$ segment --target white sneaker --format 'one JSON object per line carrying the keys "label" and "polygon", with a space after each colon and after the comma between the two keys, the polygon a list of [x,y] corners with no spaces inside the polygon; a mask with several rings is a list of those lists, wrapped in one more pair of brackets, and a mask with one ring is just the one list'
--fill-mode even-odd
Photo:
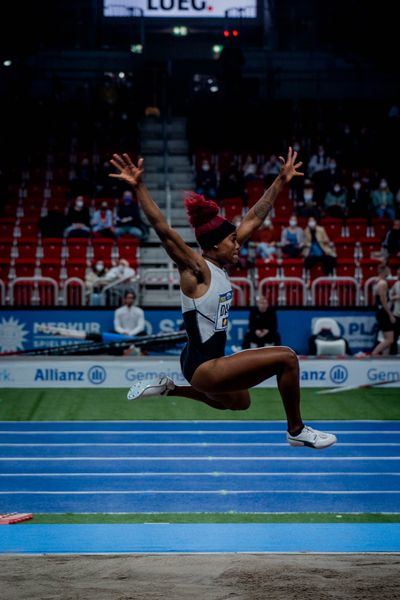
{"label": "white sneaker", "polygon": [[287,435],[287,439],[288,443],[292,446],[305,446],[317,449],[321,449],[326,448],[334,444],[337,440],[336,436],[332,434],[321,432],[310,427],[305,425],[299,435],[295,436],[291,436],[288,432]]}
{"label": "white sneaker", "polygon": [[171,378],[166,377],[162,377],[149,382],[151,383],[143,382],[137,382],[132,385],[128,392],[127,397],[128,400],[133,400],[141,397],[156,396],[162,396],[167,395],[168,392],[175,389],[175,385]]}

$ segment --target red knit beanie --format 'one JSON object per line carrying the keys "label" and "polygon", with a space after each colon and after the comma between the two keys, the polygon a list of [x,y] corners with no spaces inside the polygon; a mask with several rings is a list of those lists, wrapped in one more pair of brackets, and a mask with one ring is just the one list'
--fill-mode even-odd
{"label": "red knit beanie", "polygon": [[236,227],[218,214],[219,210],[218,205],[213,201],[204,199],[204,196],[188,191],[185,195],[184,203],[189,219],[189,221],[194,230],[196,238],[200,246],[204,249],[210,248],[235,231]]}

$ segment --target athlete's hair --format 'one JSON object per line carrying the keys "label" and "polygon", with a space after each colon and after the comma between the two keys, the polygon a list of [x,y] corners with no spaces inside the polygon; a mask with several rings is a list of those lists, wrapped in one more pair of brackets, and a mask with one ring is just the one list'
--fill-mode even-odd
{"label": "athlete's hair", "polygon": [[207,249],[217,244],[237,229],[234,225],[219,215],[219,209],[217,204],[213,201],[205,199],[204,196],[191,192],[185,192],[184,203],[188,215],[189,221],[194,230],[196,238],[201,248]]}

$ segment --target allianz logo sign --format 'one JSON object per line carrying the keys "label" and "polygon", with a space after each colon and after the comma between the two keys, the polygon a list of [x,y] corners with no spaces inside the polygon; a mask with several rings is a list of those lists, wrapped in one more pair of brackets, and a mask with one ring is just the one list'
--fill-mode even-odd
{"label": "allianz logo sign", "polygon": [[[34,381],[53,382],[53,381],[68,382],[84,382],[86,379],[84,370],[65,370],[57,368],[37,368],[35,374]],[[106,380],[107,376],[106,370],[101,365],[92,365],[87,372],[87,380],[95,385],[101,384]]]}
{"label": "allianz logo sign", "polygon": [[302,382],[311,381],[328,381],[328,377],[334,384],[343,384],[348,378],[348,370],[345,366],[341,365],[336,365],[330,369],[329,373],[324,369],[302,369],[300,378]]}

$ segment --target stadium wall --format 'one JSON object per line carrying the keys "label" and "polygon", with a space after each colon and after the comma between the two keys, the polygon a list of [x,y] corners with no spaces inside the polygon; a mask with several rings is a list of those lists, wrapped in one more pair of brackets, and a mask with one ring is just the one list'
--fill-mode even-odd
{"label": "stadium wall", "polygon": [[[0,352],[12,352],[49,347],[56,347],[77,341],[44,334],[38,331],[40,325],[48,325],[82,330],[88,332],[100,333],[113,330],[113,311],[106,309],[39,309],[29,310],[10,308],[3,308],[0,314]],[[319,309],[315,308],[299,309],[277,309],[278,325],[283,344],[292,347],[299,355],[308,354],[308,341],[313,320],[319,317],[331,316],[337,319],[343,335],[348,341],[352,352],[369,351],[375,344],[377,328],[374,312],[367,309]],[[178,330],[182,322],[181,314],[178,309],[150,308],[145,310],[148,334],[153,334],[169,332]],[[228,334],[228,345],[234,350],[240,348],[248,323],[248,309],[232,309],[230,316],[230,328]]]}

